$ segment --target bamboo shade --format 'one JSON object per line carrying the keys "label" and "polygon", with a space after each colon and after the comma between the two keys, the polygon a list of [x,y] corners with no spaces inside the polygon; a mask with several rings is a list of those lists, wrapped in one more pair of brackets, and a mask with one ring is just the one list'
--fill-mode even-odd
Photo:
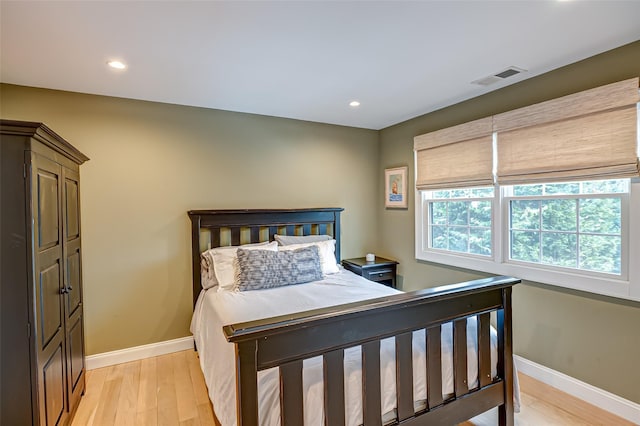
{"label": "bamboo shade", "polygon": [[635,104],[638,102],[639,77],[634,78],[584,91],[510,111],[493,116],[493,130],[499,132],[577,117]]}
{"label": "bamboo shade", "polygon": [[414,138],[414,149],[416,153],[416,188],[420,190],[480,186],[493,184],[492,166],[493,162],[492,137],[492,117],[482,119],[418,136]]}
{"label": "bamboo shade", "polygon": [[529,183],[543,181],[580,180],[614,178],[639,176],[638,149],[638,77],[545,102],[494,116],[494,129],[497,133],[497,180],[501,184]]}

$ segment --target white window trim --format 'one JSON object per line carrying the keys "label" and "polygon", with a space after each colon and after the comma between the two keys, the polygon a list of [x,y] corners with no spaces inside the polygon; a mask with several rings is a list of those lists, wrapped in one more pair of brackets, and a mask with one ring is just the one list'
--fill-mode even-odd
{"label": "white window trim", "polygon": [[[502,222],[507,216],[504,209],[508,208],[503,199],[503,189],[497,190],[493,205],[493,230],[492,235],[493,255],[489,257],[442,251],[427,248],[428,211],[420,191],[416,191],[415,197],[415,253],[416,259],[499,275],[507,275],[531,281],[625,299],[640,301],[640,180],[631,181],[628,204],[623,202],[621,208],[627,209],[626,216],[628,220],[628,234],[623,236],[623,256],[625,244],[627,248],[627,258],[623,260],[623,277],[610,278],[603,274],[577,270],[569,270],[545,266],[539,267],[524,262],[506,261],[507,256],[502,250],[507,247],[508,232]],[[624,276],[624,264],[626,264],[626,280]]]}

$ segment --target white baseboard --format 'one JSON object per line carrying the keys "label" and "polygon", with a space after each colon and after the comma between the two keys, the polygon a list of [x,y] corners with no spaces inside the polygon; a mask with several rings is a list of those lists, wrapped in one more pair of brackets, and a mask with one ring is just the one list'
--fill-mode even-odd
{"label": "white baseboard", "polygon": [[108,352],[87,356],[85,358],[85,365],[87,370],[90,370],[117,364],[171,353],[194,348],[193,336],[186,337],[160,342]]}
{"label": "white baseboard", "polygon": [[640,404],[633,402],[554,370],[514,354],[514,360],[518,371],[548,385],[558,389],[566,393],[625,419],[636,424],[640,424]]}

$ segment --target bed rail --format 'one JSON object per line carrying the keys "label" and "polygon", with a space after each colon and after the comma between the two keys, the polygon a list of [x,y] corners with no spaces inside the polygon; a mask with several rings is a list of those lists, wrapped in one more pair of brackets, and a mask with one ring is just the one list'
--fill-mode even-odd
{"label": "bed rail", "polygon": [[[235,344],[236,352],[238,425],[258,425],[258,397],[257,372],[272,367],[280,367],[282,425],[303,425],[302,360],[322,355],[324,368],[325,425],[341,425],[345,423],[343,358],[345,348],[362,345],[363,417],[365,425],[382,425],[380,377],[380,340],[394,336],[396,343],[396,424],[408,425],[433,424],[456,424],[499,405],[499,425],[513,425],[513,384],[511,290],[521,280],[502,276],[461,283],[267,319],[224,326],[226,339]],[[427,395],[426,408],[414,413],[412,357],[412,331],[426,329],[427,377]],[[441,377],[441,326],[449,322],[453,323],[454,395],[447,400],[443,400]],[[467,374],[467,340],[466,318],[477,315],[478,367],[478,387],[469,390]],[[490,324],[492,311],[497,313],[498,352],[497,377],[491,378],[490,345]]]}

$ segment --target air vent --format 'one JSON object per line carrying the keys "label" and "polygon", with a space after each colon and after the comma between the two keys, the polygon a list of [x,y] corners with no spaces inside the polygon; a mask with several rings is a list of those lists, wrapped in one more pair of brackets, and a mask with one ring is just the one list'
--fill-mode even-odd
{"label": "air vent", "polygon": [[505,79],[521,73],[527,71],[517,67],[512,66],[502,71],[492,75],[472,81],[471,83],[483,86],[487,86],[496,83]]}

